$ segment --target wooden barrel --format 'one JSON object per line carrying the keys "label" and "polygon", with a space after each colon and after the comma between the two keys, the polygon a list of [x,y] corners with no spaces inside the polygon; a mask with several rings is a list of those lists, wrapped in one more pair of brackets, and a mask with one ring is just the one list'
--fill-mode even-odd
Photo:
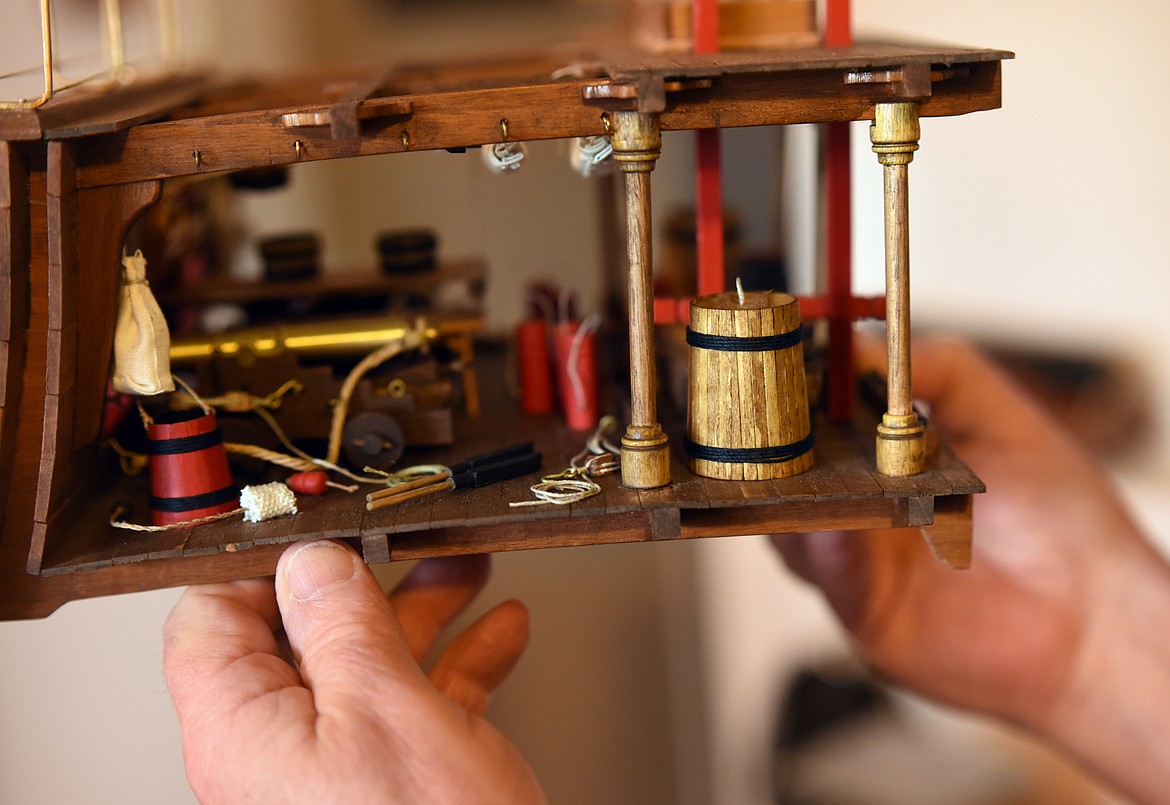
{"label": "wooden barrel", "polygon": [[760,480],[793,476],[813,466],[813,445],[801,344],[803,332],[796,300],[786,293],[770,292],[746,292],[741,303],[738,293],[720,293],[693,299],[690,306],[690,326],[687,331],[690,360],[686,449],[690,470],[700,476],[735,480]]}
{"label": "wooden barrel", "polygon": [[265,265],[265,279],[269,281],[288,281],[308,279],[316,276],[319,270],[318,259],[320,249],[319,238],[314,233],[298,233],[267,238],[260,243],[260,249]]}
{"label": "wooden barrel", "polygon": [[213,414],[194,409],[189,411],[166,412],[147,427],[149,444],[151,484],[150,497],[152,520],[155,525],[170,525],[232,510],[238,506],[238,491],[234,485],[216,418]]}

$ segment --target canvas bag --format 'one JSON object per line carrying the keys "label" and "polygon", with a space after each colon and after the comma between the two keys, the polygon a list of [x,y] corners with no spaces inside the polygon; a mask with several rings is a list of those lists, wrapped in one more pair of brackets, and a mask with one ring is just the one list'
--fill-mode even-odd
{"label": "canvas bag", "polygon": [[113,386],[118,392],[135,395],[147,396],[175,390],[171,375],[169,359],[170,339],[166,322],[146,279],[146,262],[140,250],[132,256],[122,258],[123,276],[121,298],[115,332]]}

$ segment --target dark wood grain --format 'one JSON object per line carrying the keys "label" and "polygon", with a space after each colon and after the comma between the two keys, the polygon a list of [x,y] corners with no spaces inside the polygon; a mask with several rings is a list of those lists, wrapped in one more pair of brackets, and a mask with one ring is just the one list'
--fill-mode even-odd
{"label": "dark wood grain", "polygon": [[765,534],[900,527],[907,525],[895,498],[857,501],[830,501],[818,503],[814,500],[771,506],[744,506],[726,509],[690,510],[681,512],[681,538],[732,536],[750,534]]}
{"label": "dark wood grain", "polygon": [[[75,413],[76,372],[62,376],[58,367],[77,367],[77,327],[79,272],[74,150],[71,144],[54,142],[48,145],[45,213],[47,237],[46,283],[43,297],[35,300],[45,311],[46,327],[42,335],[44,346],[44,374],[38,381],[45,390],[35,498],[34,519],[38,526],[30,546],[28,565],[34,572],[38,570],[49,539],[47,532],[55,496],[59,503],[73,494],[83,471],[81,467],[68,461],[73,451],[73,420]],[[58,470],[58,456],[67,459]]]}
{"label": "dark wood grain", "polygon": [[[671,475],[672,483],[666,488],[655,490],[642,490],[639,496],[643,506],[651,508],[661,505],[667,500],[680,509],[701,508],[708,508],[712,505],[707,492],[706,479],[691,473],[685,463],[685,454],[680,445],[672,453]],[[683,432],[680,425],[679,432]]]}
{"label": "dark wood grain", "polygon": [[[361,129],[361,120],[377,116],[373,109],[364,107],[364,102],[384,87],[396,71],[387,67],[377,67],[363,78],[350,84],[344,92],[343,96],[329,106],[328,113],[331,135],[336,139],[359,136]],[[397,115],[407,115],[411,112],[409,104],[398,103],[387,112]]]}
{"label": "dark wood grain", "polygon": [[79,327],[77,393],[79,404],[74,436],[75,443],[86,444],[98,436],[113,346],[118,301],[120,297],[122,269],[121,259],[127,233],[132,225],[144,211],[157,202],[161,194],[161,182],[148,181],[119,186],[82,190],[77,193],[78,237],[85,246],[78,254],[78,296],[86,302],[78,309],[77,320]]}
{"label": "dark wood grain", "polygon": [[[184,538],[174,532],[130,538],[107,527],[89,526],[87,530],[108,533],[105,545],[92,546],[71,557],[55,554],[43,570],[47,577],[81,577],[112,567],[124,566],[143,587],[154,587],[159,579],[150,569],[158,563],[179,556],[191,559],[218,554],[227,567],[238,563],[241,574],[254,571],[255,563],[243,560],[255,551],[301,539],[342,538],[366,545],[373,560],[404,558],[663,539],[728,536],[747,534],[908,526],[928,520],[936,499],[924,478],[913,496],[870,493],[867,497],[817,496],[817,484],[806,485],[803,497],[780,499],[771,482],[716,482],[691,476],[654,493],[644,506],[611,513],[609,505],[515,509],[506,504],[522,497],[532,479],[519,479],[475,490],[459,490],[434,496],[430,506],[411,508],[409,503],[388,518],[385,511],[361,514],[360,497],[340,493],[305,500],[299,515],[251,526],[234,519],[188,529]],[[944,551],[959,564],[970,534],[959,511],[962,497],[947,496],[941,517],[934,517]],[[91,522],[108,516],[108,499],[72,515],[75,522]],[[602,479],[606,497],[621,489],[614,475]],[[723,497],[696,499],[698,486],[724,492]],[[677,487],[687,494],[672,504],[669,491]],[[838,478],[858,480],[848,471],[838,471]],[[863,464],[858,476],[863,483],[866,472]],[[183,580],[180,569],[169,578]],[[968,473],[968,482],[978,482]]]}
{"label": "dark wood grain", "polygon": [[[967,63],[967,70],[934,84],[931,95],[921,103],[922,116],[956,115],[999,107],[1001,94],[999,60],[1011,56],[1001,51],[868,46],[837,51],[811,50],[794,59],[784,51],[656,62],[632,57],[628,66],[619,59],[606,67],[606,76],[556,80],[506,65],[485,79],[465,72],[460,80],[431,82],[388,77],[387,83],[411,93],[393,97],[413,110],[404,120],[367,123],[360,137],[333,138],[327,128],[287,128],[280,122],[284,116],[321,110],[328,107],[273,107],[201,117],[182,117],[89,138],[81,158],[80,187],[307,161],[418,150],[473,147],[502,140],[501,119],[508,120],[509,139],[526,141],[603,134],[602,110],[644,108],[648,99],[636,97],[674,75],[707,75],[720,77],[715,87],[667,93],[662,100],[661,129],[677,130],[873,119],[873,104],[898,96],[897,87],[881,84],[844,84],[844,71],[862,68],[896,68],[915,63]],[[637,91],[631,100],[586,101],[586,90],[599,84],[630,83]]]}
{"label": "dark wood grain", "polygon": [[730,508],[748,505],[752,500],[755,492],[762,488],[766,488],[770,491],[772,487],[770,483],[761,485],[757,482],[748,482],[718,479],[704,479],[704,485],[707,497],[711,508]]}
{"label": "dark wood grain", "polygon": [[232,555],[230,562],[223,562],[224,554],[219,553],[202,556],[164,559],[130,564],[114,564],[86,572],[52,577],[23,576],[6,579],[4,587],[0,587],[0,620],[24,619],[45,617],[68,601],[144,590],[143,577],[148,574],[153,589],[253,578],[273,575],[278,559],[285,549],[285,545],[269,545]]}
{"label": "dark wood grain", "polygon": [[969,568],[972,560],[973,495],[966,494],[935,498],[934,520],[932,524],[921,529],[924,537],[937,558],[952,568],[961,569]]}
{"label": "dark wood grain", "polygon": [[[23,386],[21,380],[24,369],[29,321],[30,200],[29,173],[26,157],[20,148],[7,142],[0,142],[0,501],[7,498],[16,454],[17,424]],[[6,511],[0,508],[0,530],[6,518]]]}
{"label": "dark wood grain", "polygon": [[[324,507],[327,516],[322,527],[312,532],[303,532],[295,537],[316,536],[333,539],[352,539],[360,535],[365,514],[364,505],[357,495],[332,495],[320,500],[324,503],[332,504]],[[306,528],[310,523],[307,519],[301,519],[298,524]]]}
{"label": "dark wood grain", "polygon": [[1013,58],[1013,54],[1005,50],[925,45],[919,46],[885,42],[869,41],[838,48],[813,47],[760,50],[728,51],[714,54],[670,53],[653,54],[626,50],[602,51],[597,58],[606,64],[606,73],[615,80],[632,80],[645,73],[699,77],[766,72],[803,72],[826,69],[851,70],[866,68],[898,67],[905,64],[974,64],[994,62]]}
{"label": "dark wood grain", "polygon": [[112,353],[121,271],[120,254],[125,235],[132,221],[159,196],[160,183],[148,182],[78,191],[73,183],[76,175],[72,143],[50,142],[47,149],[47,175],[45,213],[48,239],[46,282],[43,300],[47,326],[41,336],[45,343],[43,419],[34,512],[35,532],[29,545],[28,568],[38,573],[45,553],[54,550],[55,534],[69,527],[56,515],[68,500],[101,489],[97,469],[98,439]]}
{"label": "dark wood grain", "polygon": [[192,101],[208,89],[208,77],[201,73],[185,73],[137,80],[129,84],[115,84],[101,91],[93,91],[93,87],[79,87],[74,91],[62,90],[38,109],[0,112],[0,139],[13,140],[67,139],[124,129],[142,122],[160,118],[172,110]]}
{"label": "dark wood grain", "polygon": [[298,533],[319,534],[335,537],[351,537],[357,535],[363,517],[364,497],[366,489],[362,488],[359,492],[349,493],[334,489],[321,496],[299,496],[298,501],[298,514],[294,523]]}
{"label": "dark wood grain", "polygon": [[[532,521],[524,527],[505,524],[435,530],[431,532],[413,532],[396,536],[391,547],[391,557],[394,561],[428,557],[522,550],[646,541],[654,531],[650,512],[635,511],[606,517],[601,528],[596,520],[584,518],[562,518],[554,520]],[[540,522],[541,527],[531,527]]]}

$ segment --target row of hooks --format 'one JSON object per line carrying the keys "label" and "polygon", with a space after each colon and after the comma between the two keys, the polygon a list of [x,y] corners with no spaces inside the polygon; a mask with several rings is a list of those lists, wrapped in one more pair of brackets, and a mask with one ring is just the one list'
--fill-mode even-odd
{"label": "row of hooks", "polygon": [[[588,175],[589,169],[580,166],[587,165],[594,167],[599,165],[612,154],[612,147],[609,143],[609,137],[612,133],[612,121],[609,112],[603,112],[600,117],[606,133],[605,137],[588,137],[576,138],[579,150],[584,156],[574,158],[574,166]],[[499,124],[503,140],[487,148],[484,153],[495,156],[485,158],[495,170],[514,170],[525,155],[523,143],[510,143],[509,122],[507,118],[501,118]],[[292,142],[297,161],[302,159],[308,146],[302,139],[297,139]],[[197,168],[204,167],[204,155],[202,150],[194,149],[191,154]],[[404,149],[410,150],[411,146],[410,134],[404,129],[401,133],[401,141]]]}

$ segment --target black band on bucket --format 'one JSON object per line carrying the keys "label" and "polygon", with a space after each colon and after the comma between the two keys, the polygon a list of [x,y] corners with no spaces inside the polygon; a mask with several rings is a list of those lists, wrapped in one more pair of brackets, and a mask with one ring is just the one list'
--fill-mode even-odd
{"label": "black band on bucket", "polygon": [[213,507],[235,500],[238,496],[237,490],[232,487],[225,487],[218,490],[197,495],[182,497],[169,497],[163,498],[150,495],[149,500],[150,508],[155,511],[167,513],[180,513],[199,510]]}
{"label": "black band on bucket", "polygon": [[693,442],[689,437],[684,439],[684,450],[690,457],[700,460],[723,463],[763,464],[778,463],[795,459],[809,452],[815,443],[812,432],[808,436],[796,442],[784,445],[752,448],[728,448],[707,446]]}
{"label": "black band on bucket", "polygon": [[150,455],[175,455],[195,452],[222,444],[222,433],[216,428],[208,432],[185,437],[149,441],[145,452]]}
{"label": "black band on bucket", "polygon": [[748,352],[775,351],[799,345],[803,339],[803,324],[792,331],[766,336],[749,336],[741,337],[700,333],[688,327],[686,331],[686,343],[691,346],[715,351]]}

